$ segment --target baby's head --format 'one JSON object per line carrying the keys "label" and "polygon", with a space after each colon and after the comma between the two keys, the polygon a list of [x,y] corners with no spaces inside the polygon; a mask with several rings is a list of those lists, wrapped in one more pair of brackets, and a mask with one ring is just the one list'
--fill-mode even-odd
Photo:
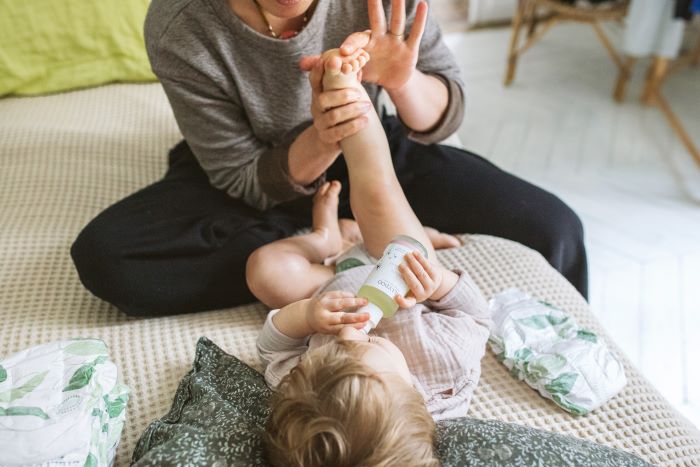
{"label": "baby's head", "polygon": [[405,360],[398,349],[387,340],[373,337],[368,341],[367,336],[349,327],[343,329],[337,340],[307,353],[299,364],[282,381],[273,399],[267,431],[267,443],[269,459],[274,466],[439,466],[433,451],[434,423],[421,396],[412,386]]}

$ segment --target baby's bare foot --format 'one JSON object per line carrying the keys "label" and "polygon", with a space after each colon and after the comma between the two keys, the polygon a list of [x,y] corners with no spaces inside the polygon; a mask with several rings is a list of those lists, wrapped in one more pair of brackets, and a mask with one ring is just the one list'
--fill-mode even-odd
{"label": "baby's bare foot", "polygon": [[329,257],[341,252],[343,246],[343,242],[338,221],[338,198],[341,188],[341,183],[338,181],[327,182],[319,188],[313,199],[312,219],[313,233],[319,240],[318,245],[320,254],[325,258]]}
{"label": "baby's bare foot", "polygon": [[451,248],[461,246],[461,242],[458,238],[454,236],[449,234],[443,233],[431,227],[424,227],[424,229],[433,246],[434,249],[440,249]]}
{"label": "baby's bare foot", "polygon": [[324,67],[324,75],[323,79],[324,89],[340,89],[359,84],[358,74],[364,65],[369,61],[370,57],[368,53],[362,49],[358,49],[356,52],[348,56],[341,55],[339,49],[330,49],[323,53],[321,57]]}
{"label": "baby's bare foot", "polygon": [[355,220],[349,219],[340,219],[339,224],[343,245],[344,250],[354,245],[362,242],[363,238],[358,224]]}

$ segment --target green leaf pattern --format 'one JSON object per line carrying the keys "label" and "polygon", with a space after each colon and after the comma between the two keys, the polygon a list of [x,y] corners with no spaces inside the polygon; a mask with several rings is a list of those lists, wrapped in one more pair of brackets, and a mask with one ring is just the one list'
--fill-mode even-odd
{"label": "green leaf pattern", "polygon": [[549,393],[554,394],[565,395],[569,394],[576,381],[578,378],[578,374],[571,372],[561,374],[550,383],[544,386]]}
{"label": "green leaf pattern", "polygon": [[543,329],[554,326],[557,326],[568,321],[569,317],[562,315],[558,315],[549,313],[551,314],[543,314],[528,316],[530,317],[514,320],[524,326],[536,329]]}
{"label": "green leaf pattern", "polygon": [[95,371],[96,365],[101,364],[107,361],[107,356],[99,356],[92,362],[84,365],[77,369],[71,378],[68,385],[62,390],[65,392],[82,388],[88,385]]}
{"label": "green leaf pattern", "polygon": [[[489,338],[489,343],[498,360],[504,364],[515,379],[522,380],[568,412],[581,416],[601,404],[620,390],[626,382],[622,365],[607,349],[596,333],[580,327],[573,318],[550,303],[539,301],[520,291],[512,289],[492,297],[491,304],[495,325]],[[594,392],[590,384],[594,379],[599,384],[608,384],[607,393]]]}
{"label": "green leaf pattern", "polygon": [[119,416],[125,408],[127,400],[127,396],[121,396],[116,399],[112,401],[108,400],[107,396],[105,396],[105,402],[107,407],[107,411],[110,418],[114,418]]}
{"label": "green leaf pattern", "polygon": [[[48,426],[66,417],[89,417],[90,430],[83,434],[90,447],[89,454],[85,459],[84,466],[103,467],[111,465],[116,446],[120,438],[124,424],[129,393],[129,388],[119,383],[106,387],[101,387],[108,381],[115,381],[117,368],[109,361],[106,344],[98,339],[76,339],[40,345],[8,357],[0,362],[0,381],[14,383],[15,387],[5,383],[0,394],[0,403],[10,404],[0,406],[0,417],[14,417],[18,420],[11,426],[20,431],[23,424],[30,423],[34,426]],[[31,354],[33,358],[27,359],[26,354]],[[63,397],[54,397],[56,392]],[[15,401],[22,405],[11,405]]]}
{"label": "green leaf pattern", "polygon": [[94,355],[107,355],[107,347],[103,341],[95,340],[79,340],[67,346],[64,350],[67,353],[73,355],[87,356]]}
{"label": "green leaf pattern", "polygon": [[96,457],[91,453],[89,453],[85,463],[83,467],[96,467],[98,466],[98,462]]}
{"label": "green leaf pattern", "polygon": [[593,343],[597,343],[598,339],[597,340],[597,335],[591,331],[583,329],[577,331],[577,338],[582,339]]}
{"label": "green leaf pattern", "polygon": [[29,407],[16,406],[12,407],[4,408],[0,407],[0,417],[5,416],[35,416],[47,420],[49,419],[49,416],[41,409],[37,407]]}
{"label": "green leaf pattern", "polygon": [[5,403],[12,402],[23,397],[31,392],[39,386],[44,379],[48,371],[44,371],[35,375],[20,386],[16,388],[13,388],[0,394],[0,402]]}
{"label": "green leaf pattern", "polygon": [[84,365],[77,369],[71,378],[68,385],[63,389],[63,392],[79,389],[85,387],[89,382],[94,372],[95,368],[94,364],[90,363],[85,365]]}

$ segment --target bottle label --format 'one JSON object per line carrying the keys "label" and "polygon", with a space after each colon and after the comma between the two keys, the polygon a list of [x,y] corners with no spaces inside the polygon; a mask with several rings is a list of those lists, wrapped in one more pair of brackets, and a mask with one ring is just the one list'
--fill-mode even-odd
{"label": "bottle label", "polygon": [[409,252],[417,250],[404,244],[394,243],[390,243],[385,250],[382,257],[363,285],[374,287],[387,295],[393,300],[396,295],[405,296],[409,290],[399,271],[399,265],[405,262],[404,258]]}

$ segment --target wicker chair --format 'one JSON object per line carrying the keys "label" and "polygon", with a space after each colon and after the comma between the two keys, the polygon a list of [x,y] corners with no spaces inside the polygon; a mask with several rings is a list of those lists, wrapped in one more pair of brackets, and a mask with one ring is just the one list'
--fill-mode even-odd
{"label": "wicker chair", "polygon": [[[619,21],[625,16],[627,11],[628,1],[624,0],[609,2],[597,6],[581,7],[559,0],[518,0],[512,24],[512,35],[506,73],[504,83],[507,86],[511,84],[515,76],[518,57],[544,36],[549,29],[558,22],[567,21],[573,21],[590,24],[612,59],[622,73],[629,72],[620,55],[616,52],[599,23],[606,21]],[[527,26],[527,33],[525,42],[520,46],[521,30]],[[540,10],[547,11],[546,15],[542,16]]]}

